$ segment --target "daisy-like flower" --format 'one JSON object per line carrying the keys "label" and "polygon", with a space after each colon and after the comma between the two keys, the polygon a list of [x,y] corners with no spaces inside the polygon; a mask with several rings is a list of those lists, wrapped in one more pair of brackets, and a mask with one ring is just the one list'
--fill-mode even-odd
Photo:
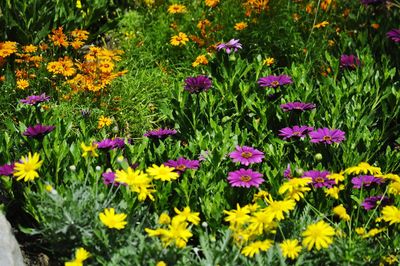
{"label": "daisy-like flower", "polygon": [[393,29],[390,31],[386,33],[388,34],[386,34],[388,38],[395,42],[400,42],[400,29]]}
{"label": "daisy-like flower", "polygon": [[294,102],[293,102],[287,102],[289,103],[281,104],[280,107],[284,112],[291,111],[302,111],[311,110],[316,108],[316,105],[313,103]]}
{"label": "daisy-like flower", "polygon": [[368,187],[374,184],[374,183],[379,184],[383,183],[383,179],[377,178],[371,175],[360,175],[360,176],[352,178],[351,183],[353,184],[353,188],[355,188],[359,189],[363,187]]}
{"label": "daisy-like flower", "polygon": [[214,7],[221,1],[219,0],[205,0],[206,7],[207,6],[212,8]]}
{"label": "daisy-like flower", "polygon": [[306,178],[292,178],[290,179],[279,187],[279,194],[286,194],[285,198],[288,199],[292,199],[296,201],[300,201],[301,198],[304,198],[304,193],[310,191],[311,189],[308,185],[312,182],[312,178],[308,177],[304,177]]}
{"label": "daisy-like flower", "polygon": [[40,103],[49,101],[50,100],[50,96],[46,96],[46,94],[44,93],[40,95],[33,95],[26,97],[28,98],[22,99],[20,101],[21,103],[29,105],[36,105]]}
{"label": "daisy-like flower", "polygon": [[28,80],[24,79],[18,79],[16,83],[17,84],[17,88],[22,89],[20,90],[25,90],[30,85]]}
{"label": "daisy-like flower", "polygon": [[296,203],[295,201],[291,199],[287,200],[279,201],[274,201],[271,196],[267,201],[269,205],[264,209],[264,211],[271,220],[275,219],[278,221],[280,221],[284,219],[284,213],[288,214],[290,210],[294,210]]}
{"label": "daisy-like flower", "polygon": [[101,150],[110,150],[118,148],[124,148],[125,144],[125,140],[121,138],[116,138],[112,139],[105,139],[99,142],[95,142],[96,145],[97,143],[97,148]]}
{"label": "daisy-like flower", "polygon": [[174,46],[184,46],[189,40],[189,39],[185,33],[181,32],[179,32],[178,35],[175,35],[171,37],[170,44]]}
{"label": "daisy-like flower", "polygon": [[82,151],[83,149],[82,157],[86,157],[89,156],[94,157],[98,157],[98,155],[96,151],[97,149],[97,144],[93,143],[90,144],[90,146],[86,146],[84,142],[82,142],[80,147],[81,147]]}
{"label": "daisy-like flower", "polygon": [[168,214],[164,212],[165,213],[163,213],[159,216],[158,223],[159,224],[160,224],[163,225],[161,224],[167,225],[171,223],[171,218]]}
{"label": "daisy-like flower", "polygon": [[349,221],[351,219],[349,215],[347,214],[346,210],[343,205],[344,204],[341,204],[333,208],[333,213],[338,216],[343,220],[345,221]]}
{"label": "daisy-like flower", "polygon": [[41,139],[46,135],[51,132],[55,129],[55,126],[48,126],[39,124],[37,125],[28,127],[23,134],[25,136],[36,139]]}
{"label": "daisy-like flower", "polygon": [[83,261],[87,260],[91,255],[88,251],[81,247],[82,248],[78,248],[75,252],[75,260],[69,262],[65,262],[65,266],[81,266],[83,265]]}
{"label": "daisy-like flower", "polygon": [[313,127],[305,126],[299,126],[295,125],[297,126],[293,126],[293,128],[287,127],[280,130],[278,131],[281,133],[277,134],[282,137],[285,140],[292,138],[299,138],[303,139],[307,134],[313,130]]}
{"label": "daisy-like flower", "polygon": [[283,241],[279,246],[282,252],[282,254],[285,258],[289,258],[293,260],[298,257],[300,252],[302,248],[299,244],[299,242],[297,239],[291,240],[292,239],[287,239]]}
{"label": "daisy-like flower", "polygon": [[226,53],[229,54],[233,51],[233,52],[237,52],[239,50],[237,49],[242,49],[242,43],[241,45],[240,40],[231,39],[230,41],[226,43],[222,43],[217,46],[217,50],[220,51],[221,49],[225,50]]}
{"label": "daisy-like flower", "polygon": [[361,174],[382,175],[381,168],[373,166],[372,166],[366,162],[362,162],[357,165],[358,166],[354,166],[347,168],[344,172],[344,173],[349,174],[357,174],[355,175]]}
{"label": "daisy-like flower", "polygon": [[316,188],[326,187],[330,188],[334,185],[336,184],[335,180],[331,179],[328,178],[329,173],[330,172],[326,171],[311,170],[309,171],[304,172],[303,177],[308,177],[312,178],[313,183],[313,187]]}
{"label": "daisy-like flower", "polygon": [[339,185],[341,186],[333,186],[330,188],[326,188],[324,192],[325,192],[326,195],[331,197],[335,199],[339,199],[339,194],[341,190],[344,190],[344,185]]}
{"label": "daisy-like flower", "polygon": [[258,150],[251,147],[246,146],[240,147],[241,146],[236,146],[236,150],[230,153],[229,155],[233,162],[238,162],[243,165],[248,166],[249,164],[260,163],[264,157],[264,153]]}
{"label": "daisy-like flower", "polygon": [[109,228],[114,228],[118,230],[122,229],[126,226],[127,222],[126,221],[127,215],[123,213],[117,214],[115,213],[115,209],[113,208],[107,208],[101,213],[99,213],[99,217],[102,223]]}
{"label": "daisy-like flower", "polygon": [[168,13],[173,14],[178,14],[185,13],[186,11],[186,7],[184,5],[178,4],[173,4],[168,7]]}
{"label": "daisy-like flower", "polygon": [[177,219],[181,221],[182,222],[187,221],[195,225],[198,225],[200,221],[199,214],[199,212],[191,212],[191,210],[189,206],[187,206],[181,211],[175,207],[174,210],[177,215],[172,219]]}
{"label": "daisy-like flower", "polygon": [[256,254],[257,254],[261,251],[266,251],[273,246],[273,241],[268,239],[267,239],[263,241],[256,241],[252,243],[251,243],[244,247],[241,253],[246,256],[248,257],[252,257]]}
{"label": "daisy-like flower", "polygon": [[323,21],[323,22],[316,24],[315,24],[313,28],[325,28],[328,24],[329,26],[329,22],[327,21]]}
{"label": "daisy-like flower", "polygon": [[236,210],[232,210],[230,211],[224,210],[224,213],[228,216],[223,219],[228,222],[229,222],[232,228],[234,228],[237,226],[239,226],[245,223],[250,219],[250,214],[249,216],[250,210],[247,205],[242,207],[241,208],[239,204],[237,204],[237,208]]}
{"label": "daisy-like flower", "polygon": [[204,55],[200,55],[198,56],[197,56],[195,61],[192,64],[193,67],[196,67],[200,65],[207,65],[209,62],[206,56]]}
{"label": "daisy-like flower", "polygon": [[149,131],[144,134],[144,136],[149,138],[156,139],[164,139],[168,137],[169,136],[175,135],[177,132],[176,130],[172,129],[164,128],[166,129],[159,128],[161,129],[151,130]]}
{"label": "daisy-like flower", "polygon": [[268,75],[270,76],[263,77],[258,80],[258,83],[260,87],[264,87],[275,88],[290,84],[294,83],[293,82],[290,76],[286,75],[277,75],[279,76],[272,75]]}
{"label": "daisy-like flower", "polygon": [[243,30],[248,27],[248,24],[245,22],[240,22],[236,23],[234,27],[235,29],[235,30],[239,31]]}
{"label": "daisy-like flower", "polygon": [[40,176],[37,172],[37,169],[39,169],[44,161],[40,161],[39,154],[34,152],[33,157],[31,153],[30,152],[27,156],[23,156],[20,160],[20,161],[15,163],[13,176],[14,174],[15,178],[16,176],[18,181],[22,179],[26,182],[31,181]]}
{"label": "daisy-like flower", "polygon": [[248,188],[253,186],[258,188],[260,184],[266,181],[262,178],[262,174],[258,172],[248,169],[247,170],[242,168],[242,169],[233,172],[229,172],[228,176],[228,180],[231,186],[234,187],[244,187]]}
{"label": "daisy-like flower", "polygon": [[283,175],[284,177],[289,179],[293,178],[293,174],[292,173],[290,164],[288,164],[286,169],[284,170]]}
{"label": "daisy-like flower", "polygon": [[270,66],[274,64],[275,63],[275,59],[271,57],[269,57],[265,59],[264,58],[263,65]]}
{"label": "daisy-like flower", "polygon": [[334,228],[330,226],[330,225],[323,221],[319,221],[319,222],[309,225],[306,230],[301,234],[304,238],[302,242],[304,246],[306,246],[309,251],[315,246],[316,249],[319,250],[323,248],[328,248],[328,247],[333,241],[333,237],[335,234]]}
{"label": "daisy-like flower", "polygon": [[197,170],[199,167],[200,162],[197,160],[190,160],[183,157],[181,157],[176,160],[170,160],[163,165],[174,168],[180,175],[188,169],[192,169]]}
{"label": "daisy-like flower", "polygon": [[5,164],[0,166],[0,176],[12,176],[14,171],[15,163],[11,163],[13,164]]}
{"label": "daisy-like flower", "polygon": [[103,115],[102,114],[99,118],[98,123],[98,129],[100,129],[106,126],[110,126],[112,123],[112,119],[108,117],[106,117]]}
{"label": "daisy-like flower", "polygon": [[361,3],[365,5],[377,5],[382,4],[386,2],[386,0],[361,0]]}
{"label": "daisy-like flower", "polygon": [[346,68],[352,70],[356,69],[356,68],[361,66],[361,63],[359,59],[354,55],[350,55],[342,54],[340,60],[340,67],[342,68]]}
{"label": "daisy-like flower", "polygon": [[377,207],[378,205],[383,207],[384,206],[391,204],[392,202],[389,198],[385,196],[380,195],[378,196],[372,196],[365,199],[361,205],[365,210],[371,210]]}
{"label": "daisy-like flower", "polygon": [[200,75],[196,77],[189,77],[185,79],[185,85],[184,89],[190,93],[195,94],[209,90],[212,86],[212,80],[206,76],[202,75]]}
{"label": "daisy-like flower", "polygon": [[158,166],[154,164],[145,171],[151,176],[153,176],[154,179],[158,179],[162,181],[169,181],[177,179],[179,176],[180,175],[176,172],[173,171],[176,170],[172,167],[167,166],[163,165]]}
{"label": "daisy-like flower", "polygon": [[385,221],[390,223],[390,225],[394,224],[395,223],[400,223],[400,209],[394,206],[385,206],[382,210],[382,219]]}
{"label": "daisy-like flower", "polygon": [[345,140],[345,132],[342,131],[337,129],[320,128],[316,130],[309,133],[309,135],[311,138],[311,142],[314,143],[322,143],[326,144],[339,143]]}

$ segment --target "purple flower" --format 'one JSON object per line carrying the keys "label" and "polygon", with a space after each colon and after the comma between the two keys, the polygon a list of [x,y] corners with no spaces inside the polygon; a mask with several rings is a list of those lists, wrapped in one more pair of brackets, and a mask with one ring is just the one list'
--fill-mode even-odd
{"label": "purple flower", "polygon": [[176,160],[170,160],[163,165],[167,166],[175,168],[180,175],[188,169],[193,169],[197,170],[199,168],[199,164],[200,164],[199,160],[190,160],[183,157],[181,157]]}
{"label": "purple flower", "polygon": [[211,88],[212,84],[212,83],[211,79],[206,76],[202,75],[200,75],[196,77],[189,77],[185,79],[185,85],[184,89],[191,93],[197,94],[198,93],[209,90]]}
{"label": "purple flower", "polygon": [[44,93],[40,95],[33,95],[26,97],[28,98],[22,99],[20,101],[21,103],[29,105],[36,105],[42,102],[49,101],[50,97],[51,96],[46,96],[46,94]]}
{"label": "purple flower", "polygon": [[124,139],[120,138],[115,138],[113,139],[105,139],[99,142],[96,142],[97,146],[98,149],[111,150],[117,148],[124,148],[125,144],[125,143]]}
{"label": "purple flower", "polygon": [[285,169],[283,173],[284,177],[289,179],[293,177],[291,170],[290,164],[288,164],[286,169]]}
{"label": "purple flower", "polygon": [[370,187],[372,184],[377,183],[375,184],[380,184],[384,181],[382,179],[374,177],[375,176],[369,175],[360,175],[360,176],[352,178],[351,183],[353,184],[353,188],[355,188],[359,189],[362,187]]}
{"label": "purple flower", "polygon": [[5,164],[1,166],[0,167],[0,176],[12,176],[13,174],[15,164],[13,163],[11,164]]}
{"label": "purple flower", "polygon": [[396,42],[400,42],[400,29],[392,29],[391,31],[387,32],[387,37],[393,41]]}
{"label": "purple flower", "polygon": [[125,183],[116,182],[115,179],[115,172],[107,171],[109,172],[104,172],[102,175],[103,179],[103,183],[106,185],[113,184],[115,185],[113,186],[126,185]]}
{"label": "purple flower", "polygon": [[240,44],[239,40],[231,39],[230,41],[226,43],[222,43],[217,46],[217,50],[220,51],[222,49],[224,49],[227,54],[230,54],[232,51],[237,52],[238,49],[242,49],[242,45]]}
{"label": "purple flower", "polygon": [[169,136],[175,135],[177,132],[176,130],[172,129],[164,128],[166,129],[158,128],[160,129],[152,130],[151,130],[145,133],[144,136],[149,138],[156,139],[164,139],[168,137]]}
{"label": "purple flower", "polygon": [[242,169],[233,172],[229,172],[228,176],[228,180],[231,186],[234,187],[244,187],[249,188],[249,187],[253,186],[258,188],[260,184],[266,181],[262,178],[262,174],[258,172],[248,169],[247,170],[242,168]]}
{"label": "purple flower", "polygon": [[330,172],[326,171],[311,170],[303,173],[303,178],[308,177],[312,178],[313,183],[313,187],[316,188],[326,187],[330,188],[334,185],[336,184],[335,180],[327,178]]}
{"label": "purple flower", "polygon": [[313,103],[294,102],[293,102],[288,102],[290,103],[282,104],[281,103],[280,108],[284,110],[283,111],[287,112],[288,111],[300,111],[311,110],[316,108],[316,105]]}
{"label": "purple flower", "polygon": [[248,166],[249,164],[260,163],[264,157],[264,153],[258,150],[251,147],[246,146],[240,147],[241,146],[236,146],[236,150],[230,153],[229,155],[232,160],[233,158],[233,162],[238,162],[243,165]]}
{"label": "purple flower", "polygon": [[319,143],[332,144],[333,142],[338,143],[342,142],[345,138],[345,132],[342,131],[337,129],[336,129],[321,128],[316,130],[309,133],[309,135],[311,138],[311,142],[314,143]]}
{"label": "purple flower", "polygon": [[292,128],[288,127],[279,130],[280,133],[279,136],[283,137],[284,140],[291,139],[289,138],[295,137],[300,138],[304,138],[306,134],[313,130],[313,127],[305,126],[297,126],[297,125]]}
{"label": "purple flower", "polygon": [[391,204],[391,200],[387,197],[386,196],[384,197],[381,195],[377,196],[372,196],[365,199],[361,205],[365,210],[370,210],[375,208],[378,204],[381,206],[385,206]]}
{"label": "purple flower", "polygon": [[32,126],[27,128],[23,134],[23,135],[31,138],[40,139],[44,137],[46,135],[51,132],[55,129],[55,126],[49,126],[38,124],[39,125]]}
{"label": "purple flower", "polygon": [[265,87],[276,88],[285,85],[290,84],[294,83],[293,82],[290,76],[286,75],[280,75],[278,76],[272,75],[269,76],[260,78],[258,81],[259,86],[261,87]]}
{"label": "purple flower", "polygon": [[387,1],[385,0],[361,0],[361,3],[365,5],[376,5],[381,4]]}
{"label": "purple flower", "polygon": [[359,59],[354,55],[348,55],[342,54],[340,60],[340,67],[342,68],[346,68],[352,70],[356,69],[357,67],[361,66],[361,63]]}

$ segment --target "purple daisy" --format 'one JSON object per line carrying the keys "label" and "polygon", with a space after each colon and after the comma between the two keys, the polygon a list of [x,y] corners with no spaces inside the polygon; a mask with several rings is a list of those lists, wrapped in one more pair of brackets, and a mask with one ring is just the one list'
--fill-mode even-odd
{"label": "purple daisy", "polygon": [[285,178],[291,179],[293,177],[291,169],[290,164],[288,164],[286,169],[284,170],[283,175]]}
{"label": "purple daisy", "polygon": [[400,29],[393,29],[390,31],[386,33],[388,34],[386,34],[388,38],[395,42],[400,42]]}
{"label": "purple daisy", "polygon": [[276,88],[285,85],[290,84],[294,83],[293,82],[290,76],[286,75],[281,75],[277,76],[273,75],[268,75],[270,76],[260,78],[258,81],[259,86],[261,87],[265,87]]}
{"label": "purple daisy", "polygon": [[264,157],[264,153],[258,150],[251,147],[246,146],[240,147],[241,146],[236,146],[236,150],[230,153],[229,155],[233,162],[238,162],[243,165],[248,166],[249,164],[260,163]]}
{"label": "purple daisy", "polygon": [[50,100],[50,96],[46,96],[46,94],[44,93],[40,95],[33,95],[26,97],[28,98],[22,99],[20,101],[21,103],[29,105],[36,105],[43,102],[48,101]]}
{"label": "purple daisy", "polygon": [[361,0],[361,3],[365,5],[376,5],[381,4],[387,1],[385,0]]}
{"label": "purple daisy", "polygon": [[361,205],[365,210],[370,210],[375,208],[378,204],[381,206],[385,206],[391,204],[392,201],[387,197],[386,196],[384,197],[381,195],[377,196],[372,196],[365,199]]}
{"label": "purple daisy", "polygon": [[326,171],[311,170],[303,173],[303,178],[308,177],[312,178],[313,183],[313,187],[316,188],[326,187],[330,188],[334,185],[336,184],[335,180],[327,178],[330,172]]}
{"label": "purple daisy", "polygon": [[206,76],[202,75],[200,75],[196,77],[189,77],[185,79],[185,85],[184,89],[191,93],[196,94],[201,92],[206,91],[210,89],[212,85],[212,80]]}
{"label": "purple daisy", "polygon": [[313,127],[305,126],[297,126],[297,125],[292,128],[288,127],[279,130],[280,133],[279,136],[283,137],[284,140],[291,139],[289,138],[295,137],[300,138],[304,138],[309,132],[313,130]]}
{"label": "purple daisy", "polygon": [[28,127],[23,134],[23,135],[31,138],[40,139],[44,137],[46,135],[51,132],[55,129],[55,126],[49,126],[38,124],[37,125]]}
{"label": "purple daisy", "polygon": [[280,107],[283,111],[287,112],[288,111],[300,111],[311,110],[316,108],[316,105],[313,103],[294,102],[293,102],[288,102],[290,103],[281,104]]}
{"label": "purple daisy", "polygon": [[169,136],[175,135],[177,132],[176,130],[172,129],[164,128],[166,129],[158,128],[160,129],[152,130],[151,130],[145,133],[144,136],[149,138],[156,139],[164,139],[168,137]]}
{"label": "purple daisy", "polygon": [[242,44],[239,42],[240,40],[231,39],[230,41],[226,43],[222,43],[217,46],[217,50],[220,51],[222,49],[224,49],[227,54],[230,54],[232,51],[237,52],[238,49],[242,49]]}
{"label": "purple daisy", "polygon": [[361,66],[361,63],[359,59],[354,55],[348,55],[342,54],[340,60],[340,67],[342,68],[346,68],[352,70],[356,69],[356,68]]}
{"label": "purple daisy", "polygon": [[11,164],[5,164],[0,166],[0,176],[12,176],[13,174],[15,164],[13,163]]}
{"label": "purple daisy", "polygon": [[309,135],[311,138],[311,142],[314,143],[319,143],[332,144],[333,142],[338,143],[342,142],[345,138],[345,132],[342,131],[337,129],[320,128],[316,130],[309,133]]}
{"label": "purple daisy", "polygon": [[183,157],[181,157],[176,160],[170,160],[163,164],[166,166],[168,166],[174,168],[180,175],[188,169],[192,169],[196,170],[199,168],[199,164],[200,164],[199,160],[193,160],[187,159]]}
{"label": "purple daisy", "polygon": [[120,138],[116,138],[112,139],[105,139],[99,142],[96,142],[97,146],[98,149],[109,150],[111,150],[117,148],[124,148],[125,144],[125,143],[124,139]]}
{"label": "purple daisy", "polygon": [[262,178],[262,174],[258,172],[248,169],[247,170],[242,168],[242,169],[233,172],[229,172],[228,176],[228,180],[231,186],[234,187],[244,187],[248,188],[253,186],[258,188],[260,184],[266,181]]}
{"label": "purple daisy", "polygon": [[383,183],[383,180],[379,178],[377,178],[371,175],[360,175],[360,176],[352,178],[351,183],[353,184],[353,188],[355,188],[359,189],[362,187],[370,187],[373,183],[379,184]]}

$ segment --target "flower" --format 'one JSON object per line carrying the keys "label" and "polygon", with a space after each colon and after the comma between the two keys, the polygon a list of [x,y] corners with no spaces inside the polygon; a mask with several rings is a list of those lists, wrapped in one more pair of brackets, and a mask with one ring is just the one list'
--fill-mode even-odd
{"label": "flower", "polygon": [[241,146],[236,146],[236,150],[230,153],[229,155],[233,162],[238,162],[243,165],[248,166],[249,164],[260,163],[261,163],[263,158],[264,158],[264,153],[258,150],[251,147],[246,146],[240,147]]}
{"label": "flower", "polygon": [[182,222],[186,221],[190,222],[195,225],[198,225],[200,221],[199,214],[199,212],[191,212],[191,210],[189,206],[187,206],[181,211],[175,207],[174,209],[177,215],[177,216],[174,217],[174,219],[178,219]]}
{"label": "flower", "polygon": [[361,0],[361,3],[365,5],[376,5],[381,4],[387,1],[385,0]]}
{"label": "flower", "polygon": [[125,140],[121,138],[115,138],[113,139],[105,139],[99,142],[95,142],[96,145],[97,143],[97,147],[98,149],[107,150],[111,150],[117,148],[124,148],[125,144]]}
{"label": "flower", "polygon": [[44,161],[40,161],[39,155],[38,153],[34,153],[33,155],[29,152],[28,156],[25,156],[21,157],[20,161],[15,163],[13,176],[14,174],[15,178],[16,176],[18,181],[22,179],[24,179],[25,182],[33,180],[37,177],[39,177],[39,175],[36,170],[40,168],[43,162]]}
{"label": "flower", "polygon": [[309,251],[315,246],[318,251],[322,248],[327,248],[333,241],[333,237],[335,234],[334,228],[333,228],[328,224],[322,220],[314,224],[309,225],[306,230],[301,234],[304,238],[302,242],[304,246],[306,246]]}
{"label": "flower", "polygon": [[127,215],[123,213],[117,214],[115,213],[115,209],[113,208],[107,208],[101,213],[99,213],[99,217],[102,223],[109,228],[114,228],[118,230],[122,229],[126,226],[127,222],[126,221]]}
{"label": "flower", "polygon": [[173,4],[168,7],[168,13],[173,14],[178,14],[185,13],[186,11],[186,7],[184,5],[178,4]]}
{"label": "flower", "polygon": [[354,55],[350,55],[342,54],[340,60],[340,67],[342,68],[346,68],[352,70],[356,69],[357,67],[361,66],[361,63],[359,59]]}
{"label": "flower", "polygon": [[212,8],[214,7],[221,1],[219,0],[205,0],[206,7],[207,6]]}
{"label": "flower", "polygon": [[296,239],[292,240],[290,239],[286,239],[280,244],[279,245],[282,252],[282,254],[285,258],[289,258],[293,260],[299,256],[299,252],[301,251],[301,246],[299,245],[299,241]]}
{"label": "flower", "polygon": [[380,195],[378,196],[372,196],[365,199],[361,205],[365,210],[371,210],[375,208],[377,206],[385,206],[391,204],[392,201],[387,197],[385,196]]}
{"label": "flower", "polygon": [[271,196],[269,200],[267,200],[267,201],[269,205],[264,209],[264,211],[269,218],[271,220],[275,219],[279,221],[284,219],[284,213],[288,213],[295,208],[296,204],[294,200],[290,199],[281,201],[274,201]]}
{"label": "flower", "polygon": [[300,111],[311,110],[316,108],[316,105],[313,103],[294,102],[287,102],[289,103],[281,104],[280,106],[281,110],[282,108],[284,112],[291,111]]}
{"label": "flower", "polygon": [[260,87],[266,87],[275,88],[289,84],[292,84],[293,82],[290,76],[286,75],[277,75],[279,76],[272,75],[268,75],[270,76],[263,77],[258,80],[258,83]]}
{"label": "flower", "polygon": [[206,76],[202,75],[200,75],[196,77],[189,77],[185,79],[185,85],[184,89],[190,93],[195,94],[209,90],[212,86],[212,80]]}
{"label": "flower", "polygon": [[263,65],[271,66],[272,65],[275,63],[275,59],[271,57],[266,58],[263,62]]}
{"label": "flower", "polygon": [[178,35],[176,35],[172,36],[170,41],[171,45],[176,46],[182,46],[186,44],[189,40],[186,34],[182,32],[179,32]]}
{"label": "flower", "polygon": [[339,185],[341,186],[333,186],[330,188],[326,188],[324,192],[325,192],[326,195],[331,197],[335,199],[339,199],[339,192],[344,189],[344,185]]}
{"label": "flower", "polygon": [[81,247],[82,248],[78,248],[75,252],[75,260],[69,262],[65,262],[65,266],[81,266],[83,265],[83,261],[87,260],[91,255],[88,251]]}
{"label": "flower", "polygon": [[172,129],[164,128],[166,129],[158,128],[160,129],[152,130],[151,130],[145,133],[144,136],[149,138],[156,139],[164,139],[168,137],[169,136],[175,135],[177,132],[176,130]]}
{"label": "flower", "polygon": [[338,143],[342,142],[345,138],[345,132],[342,131],[337,129],[320,128],[316,130],[309,133],[309,135],[311,138],[311,142],[313,143],[317,143],[332,144],[333,142]]}
{"label": "flower", "polygon": [[82,142],[80,147],[81,147],[82,151],[83,149],[82,157],[87,157],[89,155],[93,157],[98,157],[98,156],[97,152],[96,154],[97,144],[93,143],[90,144],[90,146],[86,146],[84,142]]}
{"label": "flower", "polygon": [[23,134],[23,135],[28,137],[37,139],[41,139],[46,135],[51,132],[55,129],[55,126],[48,126],[39,124],[37,125],[28,127]]}
{"label": "flower", "polygon": [[251,243],[244,247],[241,253],[242,254],[248,257],[252,257],[256,254],[257,254],[261,251],[265,251],[269,249],[273,245],[273,241],[268,239],[267,239],[263,241],[256,241],[252,243]]}
{"label": "flower", "polygon": [[386,34],[388,38],[395,42],[400,42],[400,29],[393,29],[391,30]]}
{"label": "flower", "polygon": [[335,180],[331,179],[328,178],[329,173],[330,172],[326,171],[311,170],[309,171],[304,172],[303,177],[308,177],[312,178],[313,183],[313,187],[316,188],[326,187],[331,188],[332,186],[336,184]]}
{"label": "flower", "polygon": [[385,221],[390,223],[390,225],[394,224],[395,223],[400,223],[400,209],[394,206],[385,206],[382,210],[382,219]]}
{"label": "flower", "polygon": [[293,178],[284,183],[280,186],[278,191],[281,195],[286,193],[286,199],[292,199],[296,201],[298,201],[302,198],[304,198],[304,193],[311,190],[308,184],[312,182],[312,178],[308,177],[304,177],[306,178]]}
{"label": "flower", "polygon": [[163,213],[159,216],[158,223],[159,224],[163,224],[167,225],[170,224],[171,220],[170,216],[166,213],[165,212]]}
{"label": "flower", "polygon": [[114,186],[125,185],[127,184],[123,183],[122,183],[115,181],[116,175],[116,173],[111,171],[109,171],[102,173],[103,181],[103,183],[106,185],[113,184]]}
{"label": "flower", "polygon": [[343,206],[343,204],[341,204],[333,208],[333,213],[341,218],[341,219],[345,221],[349,221],[350,220],[350,216],[347,214],[346,210]]}
{"label": "flower", "polygon": [[241,206],[237,203],[237,208],[236,210],[232,210],[230,211],[224,210],[224,213],[228,215],[223,219],[228,222],[229,222],[232,228],[239,226],[247,222],[250,218],[250,216],[248,215],[250,212],[250,210],[247,205],[243,207],[239,207]]}
{"label": "flower", "polygon": [[18,79],[16,83],[17,84],[17,88],[22,89],[20,90],[25,90],[28,86],[29,88],[29,81],[25,79]]}
{"label": "flower", "polygon": [[230,54],[232,51],[237,52],[238,49],[242,49],[242,44],[239,42],[240,40],[231,39],[230,41],[226,43],[222,43],[217,46],[217,50],[220,51],[222,49],[224,49],[227,54]]}
{"label": "flower", "polygon": [[245,22],[240,22],[236,23],[234,27],[235,29],[235,30],[239,31],[243,30],[248,27],[248,24]]}
{"label": "flower", "polygon": [[248,188],[252,186],[256,187],[260,187],[258,186],[265,181],[265,180],[261,178],[262,174],[258,172],[248,169],[246,170],[242,168],[242,169],[233,172],[229,172],[228,176],[228,180],[231,186],[234,187],[244,187]]}
{"label": "flower", "polygon": [[98,129],[100,129],[106,126],[110,126],[112,123],[112,119],[108,117],[106,117],[102,115],[99,117],[98,124]]}
{"label": "flower", "polygon": [[192,64],[193,67],[196,67],[200,65],[200,64],[203,65],[207,65],[209,63],[206,56],[204,55],[200,55],[198,56],[197,56],[195,61]]}
{"label": "flower", "polygon": [[353,188],[355,188],[359,189],[363,187],[368,187],[372,185],[373,183],[380,184],[384,181],[383,180],[379,178],[377,178],[371,175],[360,175],[360,176],[352,178],[351,183],[353,184]]}
{"label": "flower", "polygon": [[13,164],[5,164],[0,166],[0,176],[12,176],[14,171],[15,163],[11,163]]}
{"label": "flower", "polygon": [[344,173],[349,174],[357,174],[355,175],[361,174],[365,174],[378,175],[382,174],[381,169],[378,167],[372,166],[366,162],[362,162],[357,165],[358,166],[354,166],[347,168],[344,172]]}
{"label": "flower", "polygon": [[155,266],[167,266],[167,264],[163,261],[158,261]]}
{"label": "flower", "polygon": [[313,28],[323,28],[327,26],[328,24],[329,26],[329,22],[328,21],[324,21],[320,23],[314,25]]}
{"label": "flower", "polygon": [[0,57],[2,57],[4,58],[9,56],[17,52],[17,43],[15,42],[7,41],[5,42],[0,42]]}
{"label": "flower", "polygon": [[51,96],[46,96],[46,94],[44,93],[40,95],[33,95],[26,97],[28,98],[22,99],[20,101],[21,103],[29,105],[36,105],[43,102],[48,101],[49,101],[50,97]]}
{"label": "flower", "polygon": [[169,181],[177,179],[179,176],[179,174],[175,172],[172,171],[176,170],[172,167],[167,166],[163,165],[158,166],[154,164],[149,168],[145,171],[151,176],[153,176],[154,179],[159,179],[162,181]]}
{"label": "flower", "polygon": [[305,126],[297,126],[297,125],[292,128],[288,127],[279,130],[280,134],[277,134],[282,137],[283,137],[284,140],[290,139],[290,138],[294,137],[303,139],[309,132],[313,130],[313,127]]}
{"label": "flower", "polygon": [[285,178],[289,178],[289,179],[293,177],[290,164],[288,164],[286,169],[284,170],[283,175]]}
{"label": "flower", "polygon": [[190,160],[183,157],[181,157],[176,160],[169,160],[168,162],[164,163],[164,165],[170,167],[175,168],[176,171],[180,174],[181,174],[187,170],[188,169],[192,169],[197,170],[199,167],[200,162],[197,160]]}

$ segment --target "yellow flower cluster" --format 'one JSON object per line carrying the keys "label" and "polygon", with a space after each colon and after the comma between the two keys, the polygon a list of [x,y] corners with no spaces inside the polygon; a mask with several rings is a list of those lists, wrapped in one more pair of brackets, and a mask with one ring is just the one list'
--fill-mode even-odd
{"label": "yellow flower cluster", "polygon": [[248,0],[242,5],[244,6],[246,11],[245,14],[247,16],[251,16],[253,12],[257,14],[260,14],[265,11],[269,9],[269,0]]}
{"label": "yellow flower cluster", "polygon": [[291,199],[296,201],[300,201],[300,199],[304,198],[304,193],[309,191],[312,189],[308,186],[311,182],[312,184],[312,179],[307,177],[305,178],[293,178],[282,184],[278,190],[279,194],[284,195],[286,199]]}
{"label": "yellow flower cluster", "polygon": [[0,58],[5,58],[17,52],[17,43],[15,42],[5,41],[7,42],[0,42]]}
{"label": "yellow flower cluster", "polygon": [[47,65],[47,69],[50,73],[57,74],[67,77],[69,77],[75,74],[76,73],[76,69],[74,68],[74,64],[70,57],[65,56],[64,58],[59,58],[58,61],[49,62]]}

